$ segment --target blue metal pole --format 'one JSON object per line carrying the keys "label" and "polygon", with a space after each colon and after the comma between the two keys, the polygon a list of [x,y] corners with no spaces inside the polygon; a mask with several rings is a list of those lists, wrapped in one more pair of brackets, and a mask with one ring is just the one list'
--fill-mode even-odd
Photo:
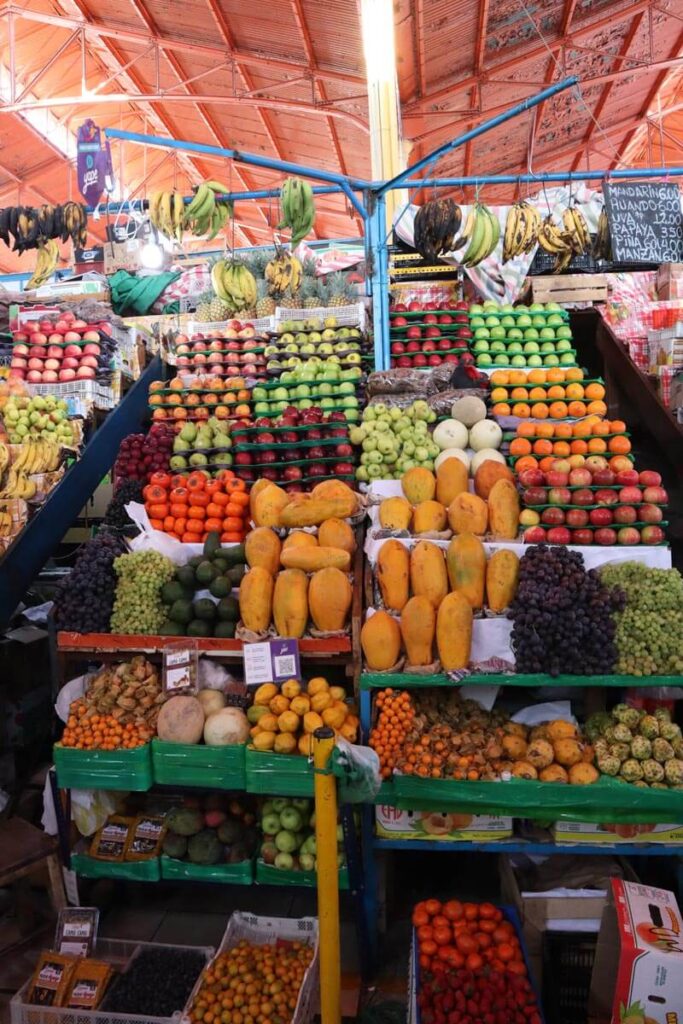
{"label": "blue metal pole", "polygon": [[396,185],[388,184],[386,188],[420,188],[440,187],[457,188],[470,185],[497,185],[527,183],[541,183],[622,179],[629,180],[676,177],[683,177],[683,167],[652,168],[566,172],[527,173],[519,175],[488,175],[453,178],[432,178],[421,180],[408,180]]}
{"label": "blue metal pole", "polygon": [[387,248],[385,238],[386,231],[385,216],[385,203],[383,197],[376,197],[366,226],[367,236],[367,252],[371,267],[371,276],[370,281],[373,306],[373,326],[375,369],[387,369],[389,365],[387,354],[389,334],[388,325],[388,306],[386,314],[386,326],[384,312],[383,295],[386,291],[386,274]]}
{"label": "blue metal pole", "polygon": [[312,168],[287,161],[283,161],[223,147],[181,140],[168,139],[163,137],[111,128],[105,128],[105,135],[111,139],[119,139],[145,145],[182,151],[208,154],[233,160],[236,162],[302,176],[316,180],[328,182],[341,186],[345,185],[361,190],[369,186],[369,183],[361,179],[353,179],[347,176]]}
{"label": "blue metal pole", "polygon": [[[93,213],[97,210],[101,213],[107,212],[113,214],[145,209],[148,205],[148,199],[128,200],[117,203],[98,204],[97,207],[90,206],[86,207],[88,213]],[[273,189],[257,190],[219,194],[217,198],[234,202],[238,201],[279,197],[280,189]],[[337,186],[313,186],[313,194],[318,195],[324,195],[345,193],[345,189],[341,185]],[[182,199],[187,206],[192,200],[193,196],[187,196]]]}
{"label": "blue metal pole", "polygon": [[407,186],[410,177],[443,155],[536,106],[555,95],[577,84],[578,80],[575,76],[571,76],[543,90],[537,94],[528,98],[497,116],[486,121],[431,152],[391,180],[380,185],[377,191],[382,194],[389,190]]}

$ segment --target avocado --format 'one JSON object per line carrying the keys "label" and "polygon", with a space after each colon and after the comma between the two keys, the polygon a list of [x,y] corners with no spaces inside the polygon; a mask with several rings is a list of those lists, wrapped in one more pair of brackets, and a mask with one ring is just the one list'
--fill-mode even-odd
{"label": "avocado", "polygon": [[217,614],[220,621],[236,622],[239,620],[239,601],[234,597],[229,595],[219,600],[217,607]]}
{"label": "avocado", "polygon": [[177,569],[176,572],[177,581],[185,588],[190,588],[193,592],[196,584],[194,568],[188,564]]}
{"label": "avocado", "polygon": [[173,580],[164,584],[161,589],[160,594],[161,599],[164,604],[172,605],[175,601],[184,597],[184,592],[182,584],[177,580]]}
{"label": "avocado", "polygon": [[228,548],[220,548],[215,554],[216,557],[220,557],[224,559],[232,566],[246,561],[246,557],[244,544],[238,544]]}
{"label": "avocado", "polygon": [[209,585],[209,590],[212,596],[219,598],[223,598],[229,595],[232,589],[232,582],[224,576],[217,576]]}
{"label": "avocado", "polygon": [[181,836],[188,837],[198,834],[202,830],[203,824],[203,816],[201,811],[190,808],[180,807],[173,807],[167,813],[165,817],[165,825],[170,832],[174,832]]}
{"label": "avocado", "polygon": [[230,567],[227,561],[222,557],[217,557],[212,560],[214,565],[218,571],[221,576],[226,575]]}
{"label": "avocado", "polygon": [[203,552],[205,559],[211,559],[220,549],[220,533],[213,531],[208,534],[204,543]]}
{"label": "avocado", "polygon": [[169,619],[173,622],[181,624],[186,624],[192,621],[193,615],[193,608],[192,603],[183,598],[174,602],[169,611]]}
{"label": "avocado", "polygon": [[201,563],[204,559],[203,553],[202,555],[197,555],[193,556],[189,559],[187,564],[193,568],[197,568]]}
{"label": "avocado", "polygon": [[159,635],[164,636],[175,636],[179,637],[185,635],[185,630],[183,625],[184,624],[167,619],[162,625],[159,630]]}
{"label": "avocado", "polygon": [[207,585],[218,576],[218,572],[214,565],[210,562],[205,560],[196,568],[195,573],[196,581],[200,584]]}
{"label": "avocado", "polygon": [[245,564],[239,564],[234,566],[228,571],[227,576],[233,586],[238,586],[242,579],[246,571],[246,567]]}
{"label": "avocado", "polygon": [[211,636],[211,631],[210,624],[206,621],[195,619],[189,623],[186,629],[186,635],[190,637],[198,637],[202,638]]}
{"label": "avocado", "polygon": [[236,621],[217,621],[213,627],[213,636],[216,638],[234,638],[236,627]]}
{"label": "avocado", "polygon": [[194,864],[209,865],[218,863],[221,859],[223,852],[223,848],[215,831],[205,828],[203,831],[191,837],[188,843],[187,855],[190,862]]}
{"label": "avocado", "polygon": [[193,606],[195,620],[198,619],[210,622],[216,618],[216,605],[208,598],[203,598],[198,600],[194,601]]}
{"label": "avocado", "polygon": [[175,859],[182,859],[185,855],[187,851],[187,837],[168,831],[163,842],[162,849],[164,854]]}

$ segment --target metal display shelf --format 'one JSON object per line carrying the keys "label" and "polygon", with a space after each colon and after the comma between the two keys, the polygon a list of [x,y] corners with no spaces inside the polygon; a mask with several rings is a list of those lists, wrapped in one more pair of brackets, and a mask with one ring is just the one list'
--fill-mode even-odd
{"label": "metal display shelf", "polygon": [[399,688],[451,687],[476,685],[489,686],[493,685],[502,686],[533,687],[545,686],[554,687],[615,687],[680,686],[683,682],[683,677],[665,675],[641,676],[620,675],[616,674],[595,676],[569,675],[554,676],[543,674],[485,674],[475,673],[467,675],[456,681],[446,674],[428,675],[405,673],[362,673],[361,678],[361,690],[381,689],[386,687]]}
{"label": "metal display shelf", "polygon": [[[144,653],[154,653],[162,651],[169,645],[176,645],[181,638],[174,636],[99,633],[81,634],[70,632],[57,632],[57,653],[95,653],[99,654]],[[298,641],[300,653],[305,656],[325,658],[348,654],[351,650],[351,637],[339,637],[337,638],[303,638]],[[244,644],[240,639],[218,638],[192,638],[193,643],[197,644],[198,651],[216,656],[241,658]]]}
{"label": "metal display shelf", "polygon": [[443,852],[517,854],[548,856],[555,854],[633,856],[641,855],[662,856],[683,856],[683,849],[682,845],[659,843],[621,843],[617,844],[597,843],[557,843],[551,840],[545,841],[534,841],[517,838],[494,840],[487,842],[461,841],[436,841],[393,839],[374,837],[372,844],[375,849],[382,850]]}
{"label": "metal display shelf", "polygon": [[162,377],[162,363],[157,355],[115,409],[113,409],[85,447],[80,457],[68,470],[42,506],[31,518],[0,560],[0,629],[4,629],[34,579],[69,529],[115,459],[121,442],[125,436],[140,429],[147,416],[147,396],[150,383]]}

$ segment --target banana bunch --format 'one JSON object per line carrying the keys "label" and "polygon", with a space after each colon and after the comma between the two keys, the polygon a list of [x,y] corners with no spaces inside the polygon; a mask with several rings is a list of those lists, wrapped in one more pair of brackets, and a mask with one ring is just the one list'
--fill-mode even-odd
{"label": "banana bunch", "polygon": [[183,226],[189,229],[193,235],[199,236],[207,235],[207,241],[211,240],[221,231],[233,214],[233,202],[217,197],[230,192],[229,187],[216,180],[206,180],[196,188],[194,197],[184,211]]}
{"label": "banana bunch", "polygon": [[157,191],[152,196],[149,202],[149,217],[152,224],[157,231],[169,238],[175,238],[178,242],[182,241],[185,210],[182,195],[174,191]]}
{"label": "banana bunch", "polygon": [[70,236],[73,244],[83,246],[87,244],[87,213],[85,205],[70,201],[57,208],[57,223],[61,223],[61,240],[65,243]]}
{"label": "banana bunch", "polygon": [[257,288],[256,281],[253,275],[244,264],[230,259],[219,259],[213,265],[211,272],[211,277],[213,288],[217,296],[235,313],[254,307],[257,300]]}
{"label": "banana bunch", "polygon": [[54,471],[59,467],[60,453],[60,446],[50,441],[35,441],[26,441],[22,444],[20,454],[11,467],[16,471],[26,474],[40,474]]}
{"label": "banana bunch", "polygon": [[2,480],[2,476],[9,465],[10,459],[10,451],[6,444],[0,442],[0,480]]}
{"label": "banana bunch", "polygon": [[514,204],[508,212],[505,226],[503,252],[503,264],[523,254],[529,255],[537,243],[537,237],[542,223],[539,211],[526,201],[521,201]]}
{"label": "banana bunch", "polygon": [[426,261],[434,261],[441,255],[452,251],[455,238],[462,221],[462,212],[459,206],[450,198],[427,202],[420,207],[416,215],[414,225],[414,247]]}
{"label": "banana bunch", "polygon": [[87,212],[83,205],[70,201],[62,205],[44,204],[38,208],[20,206],[0,208],[0,239],[8,246],[13,238],[12,250],[22,253],[28,249],[38,248],[50,239],[66,242],[71,237],[73,244],[82,246],[87,243]]}
{"label": "banana bunch", "polygon": [[292,248],[309,233],[315,220],[315,207],[312,189],[308,183],[298,178],[292,177],[286,179],[281,188],[280,198],[282,213],[282,220],[278,225],[278,229],[288,228],[291,232],[291,242]]}
{"label": "banana bunch", "polygon": [[16,465],[10,467],[4,487],[0,492],[0,498],[7,499],[19,499],[27,501],[33,498],[37,492],[36,482],[30,479],[27,472],[21,470],[17,470]]}
{"label": "banana bunch", "polygon": [[303,275],[303,268],[301,262],[292,254],[282,249],[278,249],[275,256],[266,264],[264,271],[265,279],[268,285],[268,294],[273,295],[279,295],[290,289],[294,294],[299,290]]}
{"label": "banana bunch", "polygon": [[563,221],[562,228],[555,223],[550,213],[543,221],[538,234],[538,244],[546,253],[557,257],[553,271],[555,273],[560,273],[568,267],[575,252],[575,240],[573,234],[568,231]]}
{"label": "banana bunch", "polygon": [[572,247],[574,253],[580,256],[590,249],[591,245],[591,240],[588,226],[584,217],[580,210],[575,206],[569,206],[563,212],[562,219],[563,227]]}
{"label": "banana bunch", "polygon": [[470,207],[461,235],[453,244],[453,249],[458,250],[467,245],[467,249],[460,261],[463,267],[474,267],[491,255],[496,248],[500,237],[500,226],[497,218],[488,207],[477,202]]}
{"label": "banana bunch", "polygon": [[12,528],[13,526],[13,521],[10,512],[5,508],[0,508],[0,538],[11,537],[13,532]]}
{"label": "banana bunch", "polygon": [[26,284],[26,289],[38,288],[50,278],[56,269],[60,256],[58,244],[54,239],[48,239],[47,241],[38,243],[38,255],[33,275]]}
{"label": "banana bunch", "polygon": [[613,257],[610,232],[608,219],[606,211],[603,205],[599,218],[597,232],[593,248],[593,256],[597,259],[612,261]]}

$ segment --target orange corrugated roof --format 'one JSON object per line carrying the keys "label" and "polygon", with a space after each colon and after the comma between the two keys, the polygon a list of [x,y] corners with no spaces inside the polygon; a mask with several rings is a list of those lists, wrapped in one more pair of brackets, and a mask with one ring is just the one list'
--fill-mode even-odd
{"label": "orange corrugated roof", "polygon": [[[9,67],[10,18],[13,24],[15,68],[24,86],[42,102],[80,95],[82,77],[88,90],[118,95],[114,101],[51,108],[73,131],[87,115],[102,125],[239,148],[369,178],[370,168],[359,3],[349,0],[58,0],[28,0],[0,11],[1,59]],[[403,133],[413,144],[413,159],[570,72],[582,78],[581,98],[568,92],[449,155],[437,168],[445,176],[573,169],[661,163],[680,164],[678,120],[683,116],[683,105],[647,126],[646,114],[683,104],[683,72],[671,62],[683,55],[683,0],[403,0],[394,3]],[[0,203],[62,201],[77,192],[73,168],[15,113],[0,115]],[[188,191],[203,176],[223,177],[237,189],[278,185],[279,174],[212,159],[171,155],[126,143],[113,145],[116,171],[135,197],[166,186]],[[266,202],[237,205],[236,245],[269,243],[278,210]],[[315,231],[322,237],[358,235],[361,227],[343,198],[320,197]],[[0,249],[0,270],[20,269],[31,257],[21,260]],[[515,187],[484,193],[492,201],[513,195]],[[93,223],[93,238],[102,234],[101,224]]]}

